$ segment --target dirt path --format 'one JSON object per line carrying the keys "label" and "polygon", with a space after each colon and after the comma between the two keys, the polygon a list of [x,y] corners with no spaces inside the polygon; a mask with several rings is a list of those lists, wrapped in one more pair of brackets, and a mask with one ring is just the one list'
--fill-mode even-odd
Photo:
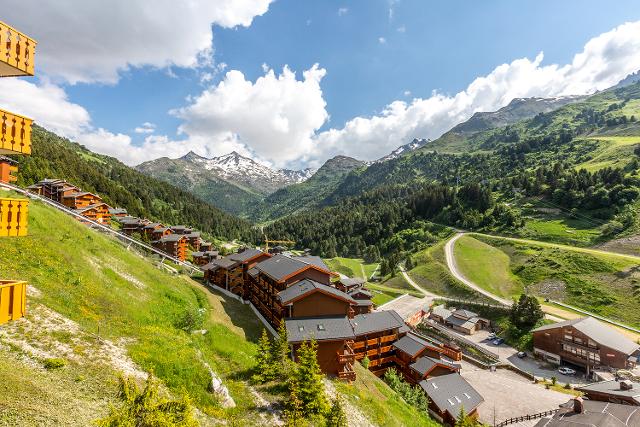
{"label": "dirt path", "polygon": [[399,268],[401,273],[406,281],[411,286],[423,295],[436,298],[440,298],[441,297],[437,295],[427,291],[418,285],[408,274],[404,266],[400,266]]}

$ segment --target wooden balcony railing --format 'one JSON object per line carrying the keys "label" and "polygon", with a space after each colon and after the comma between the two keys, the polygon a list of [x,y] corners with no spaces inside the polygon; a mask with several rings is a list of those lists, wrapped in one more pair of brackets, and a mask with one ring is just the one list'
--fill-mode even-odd
{"label": "wooden balcony railing", "polygon": [[26,292],[27,282],[23,281],[4,280],[0,280],[0,324],[2,324],[12,320],[16,320],[24,316],[26,312]]}
{"label": "wooden balcony railing", "polygon": [[350,364],[346,364],[348,365],[345,365],[342,371],[339,371],[338,375],[341,379],[349,381],[355,381],[356,377],[356,373],[355,372]]}
{"label": "wooden balcony railing", "polygon": [[34,40],[4,23],[0,21],[0,77],[21,76],[34,76],[34,62],[36,43]]}
{"label": "wooden balcony railing", "polygon": [[20,199],[8,199],[4,198],[0,200],[0,237],[5,236],[27,236],[28,207],[28,200]]}
{"label": "wooden balcony railing", "polygon": [[0,154],[25,154],[27,155],[31,153],[31,130],[33,121],[31,119],[0,109]]}

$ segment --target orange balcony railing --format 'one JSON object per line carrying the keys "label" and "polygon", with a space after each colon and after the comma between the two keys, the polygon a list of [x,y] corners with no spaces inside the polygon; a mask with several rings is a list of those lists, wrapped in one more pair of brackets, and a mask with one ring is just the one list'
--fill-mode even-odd
{"label": "orange balcony railing", "polygon": [[29,200],[19,199],[12,199],[2,198],[0,201],[0,237],[5,236],[27,236],[28,207]]}
{"label": "orange balcony railing", "polygon": [[16,320],[24,316],[26,312],[26,293],[27,283],[24,281],[0,280],[0,324],[2,324],[12,320]]}
{"label": "orange balcony railing", "polygon": [[29,155],[31,152],[31,132],[33,120],[16,114],[5,111],[0,109],[0,154],[22,154]]}
{"label": "orange balcony railing", "polygon": [[34,40],[4,23],[0,21],[0,77],[21,76],[34,76],[34,62],[36,43]]}

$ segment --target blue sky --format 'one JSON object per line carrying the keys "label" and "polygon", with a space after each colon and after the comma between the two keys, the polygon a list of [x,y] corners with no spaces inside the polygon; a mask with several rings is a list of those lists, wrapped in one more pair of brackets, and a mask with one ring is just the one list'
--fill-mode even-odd
{"label": "blue sky", "polygon": [[[601,2],[597,1],[467,1],[379,0],[342,1],[262,0],[239,2],[219,0],[183,16],[182,10],[163,0],[152,11],[142,0],[138,6],[145,19],[135,19],[135,0],[130,14],[109,35],[111,25],[94,24],[101,19],[119,19],[120,8],[100,10],[105,5],[47,5],[31,22],[18,13],[5,19],[39,40],[37,61],[43,57],[36,89],[61,90],[64,103],[76,106],[73,117],[48,120],[46,110],[28,105],[17,105],[60,132],[57,120],[84,120],[74,136],[90,147],[133,163],[158,155],[176,156],[194,148],[203,155],[221,155],[231,148],[273,165],[294,167],[315,166],[336,153],[364,157],[381,155],[415,137],[434,137],[479,109],[498,108],[509,101],[508,96],[549,96],[594,91],[640,66],[633,36],[615,34],[606,41],[612,46],[624,44],[628,62],[609,54],[611,48],[597,47],[590,63],[573,67],[542,83],[526,84],[552,72],[546,66],[568,67],[590,40],[624,23],[640,21],[640,8],[632,1]],[[472,103],[453,99],[479,76],[491,76],[501,64],[510,64],[506,77],[474,94]],[[59,23],[89,40],[86,46],[59,35]],[[89,45],[125,35],[99,55],[89,51]],[[167,41],[165,22],[184,21],[175,32],[177,41]],[[604,78],[592,77],[603,55],[610,65]],[[227,111],[222,106],[242,93],[249,99]],[[151,136],[146,150],[131,157],[127,153]],[[365,133],[389,133],[382,138],[367,136],[360,144],[350,143]],[[319,71],[305,83],[302,73],[316,64]],[[135,133],[144,122],[154,123],[154,132]],[[68,46],[71,52],[63,62],[54,57]],[[226,80],[230,71],[241,73],[234,84]],[[272,69],[273,79],[265,78],[265,87],[258,88],[257,81],[267,75]],[[295,78],[282,74],[285,66],[297,74]],[[136,40],[141,33],[155,35],[148,40]],[[36,0],[13,1],[16,7]],[[49,8],[60,18],[55,26]],[[230,88],[225,95],[218,89],[221,84]],[[405,122],[410,115],[427,118]],[[204,48],[186,51],[188,44]],[[527,57],[526,65],[512,62]],[[566,79],[562,87],[552,80]],[[434,90],[444,99],[433,99]],[[545,59],[534,60],[541,51]],[[291,149],[291,155],[277,155]],[[261,109],[255,102],[270,106]],[[413,99],[425,100],[418,106]],[[188,63],[197,55],[197,63]]]}

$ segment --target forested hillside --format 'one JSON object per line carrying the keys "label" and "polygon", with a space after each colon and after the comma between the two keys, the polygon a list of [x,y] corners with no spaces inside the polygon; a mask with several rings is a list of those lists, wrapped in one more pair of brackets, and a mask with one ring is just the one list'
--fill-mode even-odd
{"label": "forested hillside", "polygon": [[24,187],[45,178],[56,178],[65,179],[87,191],[96,192],[111,206],[126,208],[131,215],[143,217],[168,223],[191,225],[218,238],[253,240],[257,237],[249,222],[234,217],[201,200],[187,191],[182,190],[162,181],[140,173],[111,157],[96,154],[77,144],[56,135],[38,126],[34,126],[32,136],[33,152],[31,156],[16,158],[20,161],[18,184]]}
{"label": "forested hillside", "polygon": [[[425,220],[471,230],[489,230],[514,233],[534,227],[543,228],[552,217],[564,221],[582,222],[581,226],[592,228],[590,237],[576,244],[594,244],[634,230],[637,225],[636,201],[640,192],[639,160],[640,152],[640,84],[605,91],[549,113],[541,113],[532,118],[512,125],[465,135],[450,133],[410,155],[370,166],[366,170],[350,173],[323,202],[334,205],[319,212],[297,214],[277,221],[268,228],[269,235],[291,238],[326,255],[363,256],[366,248],[374,244],[383,255],[398,254],[403,245],[390,246],[387,242],[400,230],[414,230],[415,221]],[[527,210],[534,207],[543,216],[536,218]],[[542,231],[537,238],[553,239]]]}

